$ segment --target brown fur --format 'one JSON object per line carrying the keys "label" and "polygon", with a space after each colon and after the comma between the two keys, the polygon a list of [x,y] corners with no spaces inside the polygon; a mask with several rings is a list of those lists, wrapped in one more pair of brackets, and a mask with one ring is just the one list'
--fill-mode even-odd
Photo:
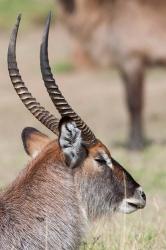
{"label": "brown fur", "polygon": [[[1,249],[26,249],[45,249],[46,245],[47,245],[49,249],[78,249],[78,245],[80,244],[81,230],[80,226],[82,222],[79,215],[81,212],[78,205],[78,200],[73,183],[73,178],[70,172],[70,169],[66,169],[63,156],[57,143],[54,141],[49,143],[35,159],[31,161],[28,165],[20,174],[12,184],[7,188],[3,192],[0,199],[0,233],[1,231],[0,238]],[[48,222],[48,242],[45,241],[47,224]],[[65,235],[60,231],[64,222],[66,225],[63,230]],[[59,236],[55,233],[57,229]],[[66,223],[70,224],[68,229],[68,227]],[[79,224],[79,230],[77,228]],[[61,237],[64,241],[62,242]]]}
{"label": "brown fur", "polygon": [[[0,195],[0,242],[1,250],[12,249],[29,249],[33,250],[49,248],[50,249],[75,250],[79,248],[84,232],[87,218],[91,220],[111,212],[118,209],[125,195],[130,198],[134,195],[139,186],[125,170],[112,159],[113,165],[113,169],[107,167],[107,163],[103,166],[94,160],[106,153],[111,160],[111,156],[106,147],[99,141],[94,145],[87,148],[87,155],[81,164],[73,169],[66,165],[65,156],[63,153],[58,141],[52,141],[47,137],[38,131],[29,128],[24,130],[27,134],[23,137],[25,149],[28,148],[32,154],[38,148],[42,149],[35,158],[31,161],[10,186],[3,190]],[[124,177],[127,184],[124,187]],[[142,205],[141,196],[139,199]]]}

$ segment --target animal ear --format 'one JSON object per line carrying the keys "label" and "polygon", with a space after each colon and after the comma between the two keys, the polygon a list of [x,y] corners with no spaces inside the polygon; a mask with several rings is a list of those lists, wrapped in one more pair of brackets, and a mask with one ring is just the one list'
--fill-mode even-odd
{"label": "animal ear", "polygon": [[64,154],[65,158],[66,164],[72,168],[73,168],[81,164],[86,157],[87,155],[87,150],[85,146],[84,147],[83,142],[81,134],[81,130],[77,128],[76,123],[71,119],[67,117],[63,117],[60,122],[59,125],[59,144]]}
{"label": "animal ear", "polygon": [[22,134],[22,139],[24,148],[27,154],[33,158],[35,158],[41,151],[50,141],[49,137],[48,137],[40,132],[36,129],[31,127],[27,127],[23,129]]}

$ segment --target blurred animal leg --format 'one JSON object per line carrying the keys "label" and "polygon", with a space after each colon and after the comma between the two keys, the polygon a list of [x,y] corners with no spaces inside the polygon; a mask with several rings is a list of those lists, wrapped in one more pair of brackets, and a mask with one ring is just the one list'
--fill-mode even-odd
{"label": "blurred animal leg", "polygon": [[130,124],[129,133],[129,147],[132,149],[140,150],[139,149],[143,148],[144,144],[143,118],[144,90],[144,67],[143,62],[137,59],[132,60],[126,64],[122,71],[121,71],[124,83],[126,96],[126,101],[129,113]]}
{"label": "blurred animal leg", "polygon": [[62,7],[67,13],[72,14],[74,12],[75,8],[75,0],[58,0]]}

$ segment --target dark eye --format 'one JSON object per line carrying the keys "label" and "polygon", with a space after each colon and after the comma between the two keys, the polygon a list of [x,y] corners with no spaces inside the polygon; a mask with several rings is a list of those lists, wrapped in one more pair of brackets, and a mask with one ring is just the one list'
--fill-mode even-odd
{"label": "dark eye", "polygon": [[98,164],[102,165],[106,165],[106,163],[105,159],[101,158],[96,158],[95,160]]}

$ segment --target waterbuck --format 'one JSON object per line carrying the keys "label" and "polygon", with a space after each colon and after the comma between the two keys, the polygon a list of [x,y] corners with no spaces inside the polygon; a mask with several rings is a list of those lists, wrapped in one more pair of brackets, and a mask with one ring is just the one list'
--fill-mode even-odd
{"label": "waterbuck", "polygon": [[[146,140],[144,135],[143,122],[144,94],[144,83],[145,71],[148,66],[159,64],[166,65],[166,34],[165,30],[166,24],[166,0],[77,0],[57,0],[59,8],[60,18],[78,43],[83,55],[87,55],[98,64],[104,66],[109,66],[113,64],[117,67],[122,77],[124,83],[126,98],[126,102],[129,113],[129,122],[130,126],[129,135],[129,146],[133,149],[141,149],[144,145]],[[82,53],[80,51],[77,55]]]}
{"label": "waterbuck", "polygon": [[117,161],[113,159],[109,151],[103,143],[99,140],[85,123],[75,112],[66,101],[59,89],[54,79],[49,66],[47,46],[50,22],[50,15],[48,16],[41,46],[40,59],[42,76],[47,90],[55,106],[62,117],[60,121],[40,105],[27,89],[19,73],[16,60],[16,42],[20,19],[20,15],[11,35],[8,52],[8,66],[10,78],[17,93],[24,104],[28,109],[38,120],[55,134],[58,135],[58,139],[52,141],[45,135],[33,128],[25,128],[22,133],[22,139],[25,150],[33,159],[9,187],[0,193],[0,250],[13,249],[25,249],[36,250],[41,249],[74,250],[79,249],[82,237],[85,231],[87,222],[111,213],[115,211],[119,211],[125,213],[130,213],[145,207],[146,199],[145,195],[140,186],[122,166]]}

